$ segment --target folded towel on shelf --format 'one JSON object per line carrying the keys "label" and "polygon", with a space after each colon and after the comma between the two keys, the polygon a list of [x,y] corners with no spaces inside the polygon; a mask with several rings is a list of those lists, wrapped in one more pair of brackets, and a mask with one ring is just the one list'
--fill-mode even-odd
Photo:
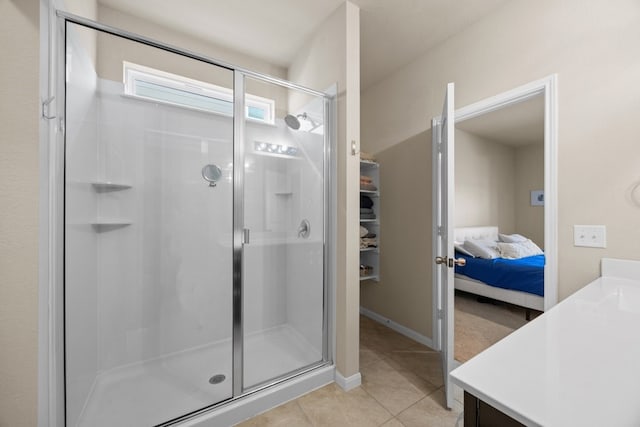
{"label": "folded towel on shelf", "polygon": [[362,175],[360,177],[360,183],[363,184],[369,184],[373,183],[373,178],[368,176]]}
{"label": "folded towel on shelf", "polygon": [[361,160],[370,161],[375,161],[375,157],[372,155],[366,152],[362,151],[360,151],[360,158]]}
{"label": "folded towel on shelf", "polygon": [[371,208],[360,208],[360,214],[365,214],[374,213],[373,209]]}
{"label": "folded towel on shelf", "polygon": [[365,237],[369,234],[370,234],[368,229],[366,227],[362,226],[360,226],[360,237]]}
{"label": "folded towel on shelf", "polygon": [[360,267],[360,276],[367,276],[372,274],[373,272],[373,267],[368,265],[361,264]]}
{"label": "folded towel on shelf", "polygon": [[360,214],[360,219],[376,219],[376,217],[375,213],[364,213]]}
{"label": "folded towel on shelf", "polygon": [[377,248],[377,240],[374,238],[361,238],[360,241],[360,247],[361,249],[370,248]]}
{"label": "folded towel on shelf", "polygon": [[377,187],[375,185],[371,184],[365,184],[361,183],[360,185],[360,189],[362,190],[369,191],[377,191]]}
{"label": "folded towel on shelf", "polygon": [[374,233],[369,232],[365,235],[360,237],[367,238],[375,238],[376,236],[376,234]]}
{"label": "folded towel on shelf", "polygon": [[372,199],[368,196],[364,195],[361,195],[360,198],[360,207],[363,208],[372,208],[373,204],[374,204]]}

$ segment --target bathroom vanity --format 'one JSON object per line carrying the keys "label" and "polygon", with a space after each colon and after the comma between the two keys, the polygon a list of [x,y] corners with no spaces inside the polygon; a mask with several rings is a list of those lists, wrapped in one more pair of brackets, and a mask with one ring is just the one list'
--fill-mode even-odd
{"label": "bathroom vanity", "polygon": [[602,276],[539,317],[451,372],[452,381],[465,390],[465,426],[595,426],[614,425],[619,427],[640,425],[640,344],[638,337],[640,325],[640,261],[602,259]]}

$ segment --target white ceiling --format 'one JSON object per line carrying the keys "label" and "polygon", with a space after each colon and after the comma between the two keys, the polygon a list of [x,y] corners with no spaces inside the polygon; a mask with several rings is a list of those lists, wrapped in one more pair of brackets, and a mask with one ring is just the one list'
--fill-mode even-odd
{"label": "white ceiling", "polygon": [[530,99],[477,117],[456,123],[456,129],[460,129],[489,140],[512,146],[522,146],[537,143],[541,144],[544,140],[544,95],[541,94]]}
{"label": "white ceiling", "polygon": [[[308,40],[320,25],[345,0],[197,0],[165,1],[160,4],[157,0],[98,0],[101,4],[138,16],[159,24],[264,60],[279,66],[288,66],[304,43]],[[361,85],[363,89],[387,76],[410,62],[423,53],[489,13],[507,0],[351,0],[361,8]]]}

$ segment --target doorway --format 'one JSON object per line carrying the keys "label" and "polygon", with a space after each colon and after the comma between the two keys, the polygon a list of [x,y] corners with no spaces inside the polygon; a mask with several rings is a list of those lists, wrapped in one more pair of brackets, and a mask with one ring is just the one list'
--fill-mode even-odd
{"label": "doorway", "polygon": [[[453,101],[455,85],[449,82],[446,89],[443,115],[432,120],[433,196],[433,225],[432,229],[434,262],[436,265],[433,269],[433,319],[436,347],[442,352],[443,370],[446,394],[446,404],[450,409],[454,403],[454,394],[449,374],[455,367],[453,343],[454,337],[454,267],[464,265],[465,260],[456,258],[454,251],[455,215],[455,136],[455,128],[454,124],[520,103],[540,95],[544,96],[544,243],[546,260],[543,264],[544,284],[544,295],[542,305],[545,311],[557,303],[557,119],[556,96],[557,76],[553,75],[456,110]],[[497,241],[498,231],[496,226],[493,232]]]}
{"label": "doorway", "polygon": [[[544,252],[544,201],[532,200],[532,195],[543,194],[544,182],[544,94],[539,94],[526,100],[456,123],[455,138],[455,196],[454,239],[461,244],[468,238],[474,239],[474,228],[496,226],[500,234],[524,236]],[[510,287],[513,283],[501,283],[504,288],[496,287],[464,274],[465,268],[458,268],[454,277],[454,305],[455,309],[454,360],[459,363],[465,362],[541,313],[543,306],[543,273],[540,265],[537,277],[539,283],[532,282],[526,293],[518,293],[519,286]]]}

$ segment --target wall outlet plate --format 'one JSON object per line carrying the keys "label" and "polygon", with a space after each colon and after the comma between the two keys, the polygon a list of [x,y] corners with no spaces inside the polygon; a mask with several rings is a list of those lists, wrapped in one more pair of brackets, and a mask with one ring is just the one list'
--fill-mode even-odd
{"label": "wall outlet plate", "polygon": [[574,225],[574,246],[584,247],[606,248],[606,225]]}

